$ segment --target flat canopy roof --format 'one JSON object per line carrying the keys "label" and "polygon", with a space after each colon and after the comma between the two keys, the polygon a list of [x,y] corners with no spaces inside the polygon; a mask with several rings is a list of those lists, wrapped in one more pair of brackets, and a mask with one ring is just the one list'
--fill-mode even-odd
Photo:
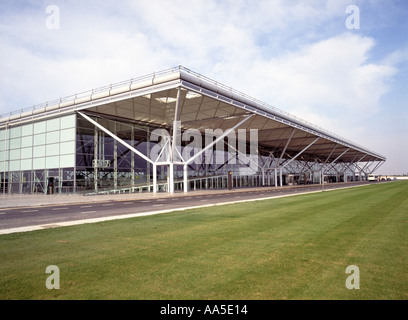
{"label": "flat canopy roof", "polygon": [[[183,67],[180,66],[146,76],[67,97],[9,115],[0,119],[0,128],[36,119],[80,111],[147,125],[154,127],[171,128],[174,120],[180,121],[182,130],[197,129],[204,132],[205,129],[220,129],[225,131],[240,123],[245,118],[251,116],[238,129],[258,129],[259,152],[263,154],[273,153],[284,158],[289,159],[302,153],[301,159],[305,161],[320,161],[325,163],[338,162],[348,163],[386,161],[385,157],[379,154],[309,123],[285,112]],[[178,109],[176,108],[179,88],[180,92]]]}

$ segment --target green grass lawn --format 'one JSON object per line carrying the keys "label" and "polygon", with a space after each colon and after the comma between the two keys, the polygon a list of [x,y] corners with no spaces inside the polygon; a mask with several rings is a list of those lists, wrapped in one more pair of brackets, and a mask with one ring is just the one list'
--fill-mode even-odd
{"label": "green grass lawn", "polygon": [[[231,205],[213,207],[138,218],[0,236],[0,299],[404,299],[408,299],[408,182],[394,182],[370,186]],[[60,271],[60,290],[48,290],[45,285],[48,275],[45,271],[48,265],[57,265]],[[360,271],[360,289],[348,290],[345,285],[348,275],[345,271],[348,265],[357,265]]]}

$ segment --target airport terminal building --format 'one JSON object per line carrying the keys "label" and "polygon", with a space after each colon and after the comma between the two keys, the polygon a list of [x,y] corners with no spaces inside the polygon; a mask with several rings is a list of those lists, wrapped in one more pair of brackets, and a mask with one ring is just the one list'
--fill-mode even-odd
{"label": "airport terminal building", "polygon": [[386,161],[385,157],[224,85],[181,66],[53,101],[27,109],[0,116],[0,194],[23,193],[82,193],[87,194],[137,192],[166,192],[258,186],[272,186],[349,181],[365,179]]}

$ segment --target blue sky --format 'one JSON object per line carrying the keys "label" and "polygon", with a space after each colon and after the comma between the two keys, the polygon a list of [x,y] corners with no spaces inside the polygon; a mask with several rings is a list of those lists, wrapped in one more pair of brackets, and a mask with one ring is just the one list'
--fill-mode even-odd
{"label": "blue sky", "polygon": [[[408,1],[340,0],[277,1],[273,0],[123,0],[119,1],[33,0],[1,0],[0,8],[0,115],[76,93],[176,66],[182,65],[302,118],[386,156],[388,160],[377,172],[392,174],[408,173],[408,111],[407,107],[408,97]],[[352,15],[345,10],[351,4],[359,9],[359,29],[348,29],[345,22]],[[46,11],[52,4],[59,10],[58,20],[50,20],[55,12]]]}

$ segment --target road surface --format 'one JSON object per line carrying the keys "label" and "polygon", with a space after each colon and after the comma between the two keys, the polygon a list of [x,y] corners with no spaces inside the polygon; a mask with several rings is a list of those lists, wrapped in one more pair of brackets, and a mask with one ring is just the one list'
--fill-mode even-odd
{"label": "road surface", "polygon": [[[109,220],[128,217],[173,211],[189,208],[200,207],[260,199],[265,199],[311,192],[317,192],[322,191],[322,185],[311,185],[309,186],[274,188],[269,187],[261,188],[255,188],[235,189],[230,191],[224,190],[208,190],[204,192],[193,192],[173,195],[163,194],[154,198],[150,197],[142,198],[121,200],[115,199],[115,195],[110,196],[110,200],[105,200],[98,202],[88,202],[85,195],[80,203],[65,203],[12,207],[0,209],[0,234],[25,231],[98,221]],[[362,183],[349,183],[329,184],[324,186],[324,190],[367,185],[367,181]]]}

